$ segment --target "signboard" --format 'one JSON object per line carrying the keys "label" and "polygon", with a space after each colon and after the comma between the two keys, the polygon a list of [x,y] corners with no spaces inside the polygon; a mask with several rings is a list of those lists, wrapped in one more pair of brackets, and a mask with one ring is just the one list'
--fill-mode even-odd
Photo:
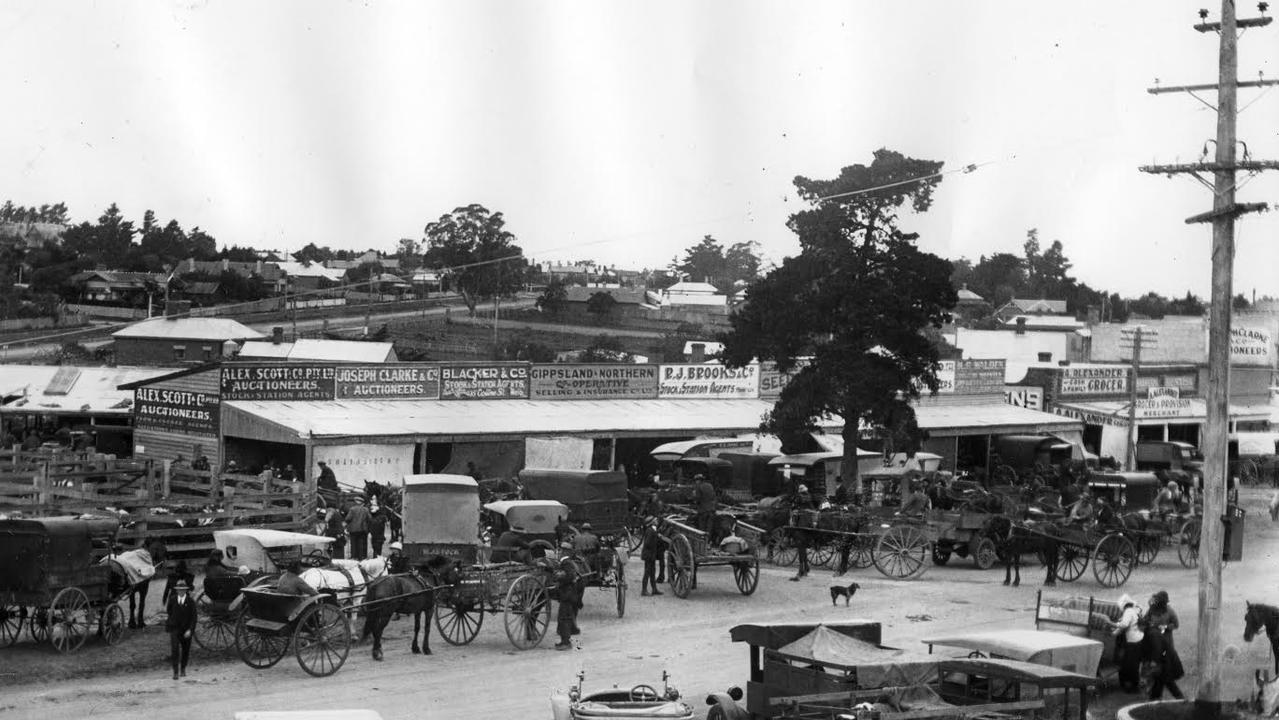
{"label": "signboard", "polygon": [[[939,368],[937,372],[938,386],[938,394],[952,394],[955,392],[956,370],[956,361],[952,360],[942,360],[939,364]],[[922,382],[921,384],[921,391],[923,391]]]}
{"label": "signboard", "polygon": [[332,469],[339,483],[359,487],[364,479],[385,483],[393,481],[397,486],[403,477],[414,473],[413,465],[415,444],[404,444],[357,444],[334,446],[317,445],[313,447],[314,463],[323,461]]}
{"label": "signboard", "polygon": [[217,435],[219,428],[219,396],[211,394],[153,387],[139,387],[134,390],[133,412],[136,427],[176,431],[195,434]]}
{"label": "signboard", "polygon": [[334,400],[334,366],[258,365],[234,363],[221,367],[221,396],[223,400],[282,401]]}
{"label": "signboard", "polygon": [[535,365],[530,369],[529,384],[529,398],[537,400],[635,399],[649,399],[657,397],[658,383],[658,366],[650,364],[616,364],[583,365],[565,364]]}
{"label": "signboard", "polygon": [[1038,411],[1043,411],[1043,389],[1036,386],[1017,386],[1005,385],[1004,390],[1004,398],[1006,403],[1015,406]]}
{"label": "signboard", "polygon": [[685,398],[752,399],[759,397],[759,364],[754,364],[732,370],[720,364],[677,364],[660,366],[659,398]]}
{"label": "signboard", "polygon": [[1190,399],[1185,399],[1174,396],[1147,398],[1136,400],[1136,416],[1143,419],[1152,418],[1169,418],[1203,416],[1203,411],[1197,412]]}
{"label": "signboard", "polygon": [[1230,363],[1237,365],[1250,365],[1273,366],[1274,362],[1274,341],[1269,329],[1252,327],[1232,327],[1230,333]]}
{"label": "signboard", "polygon": [[1166,399],[1173,399],[1175,400],[1180,398],[1180,390],[1176,387],[1152,387],[1147,388],[1147,397],[1149,400]]}
{"label": "signboard", "polygon": [[957,361],[954,372],[954,393],[967,395],[976,394],[996,393],[1003,391],[1005,380],[1005,359],[974,359]]}
{"label": "signboard", "polygon": [[1099,425],[1107,425],[1117,427],[1128,427],[1126,412],[1122,417],[1106,414],[1087,411],[1068,406],[1057,405],[1052,409],[1056,414],[1066,417],[1079,420],[1086,424]]}
{"label": "signboard", "polygon": [[774,399],[780,396],[782,390],[797,373],[809,363],[808,359],[799,359],[791,371],[784,373],[778,370],[776,364],[772,362],[766,362],[760,365],[759,388],[759,398]]}
{"label": "signboard", "polygon": [[512,364],[496,364],[444,364],[440,370],[440,399],[447,400],[494,399],[529,398],[529,365],[524,363]]}
{"label": "signboard", "polygon": [[1129,393],[1130,367],[1118,365],[1075,365],[1061,368],[1058,396],[1064,397],[1090,395],[1116,395]]}
{"label": "signboard", "polygon": [[436,365],[408,364],[379,364],[371,365],[339,366],[335,372],[336,398],[341,399],[438,399],[440,395],[440,367]]}
{"label": "signboard", "polygon": [[1193,394],[1197,391],[1198,375],[1195,371],[1180,372],[1151,375],[1139,375],[1137,379],[1137,390],[1139,394],[1146,393],[1151,389],[1160,387],[1175,388],[1182,394]]}

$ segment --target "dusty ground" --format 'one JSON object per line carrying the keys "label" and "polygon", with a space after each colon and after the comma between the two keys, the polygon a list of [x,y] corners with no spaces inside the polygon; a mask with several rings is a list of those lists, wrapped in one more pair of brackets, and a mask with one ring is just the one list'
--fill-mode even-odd
{"label": "dusty ground", "polygon": [[[489,617],[471,646],[451,647],[432,633],[433,656],[411,656],[407,645],[411,622],[393,624],[385,662],[371,662],[367,646],[357,647],[341,671],[326,680],[308,677],[290,656],[274,668],[256,672],[233,658],[218,658],[196,650],[188,679],[174,683],[165,664],[167,641],[160,628],[129,632],[121,645],[109,649],[91,641],[81,652],[64,658],[25,642],[0,652],[0,716],[18,718],[137,717],[152,710],[209,720],[230,719],[237,710],[371,708],[388,718],[550,717],[548,697],[554,688],[570,686],[579,670],[587,671],[587,689],[614,685],[659,684],[663,669],[690,699],[747,679],[747,648],[729,642],[728,629],[747,622],[811,622],[869,618],[883,623],[885,643],[908,648],[929,634],[966,627],[1032,627],[1037,581],[1012,590],[1001,586],[1002,573],[976,571],[968,561],[929,570],[919,581],[891,582],[872,570],[854,573],[862,586],[850,609],[829,606],[829,572],[820,571],[801,583],[790,583],[787,570],[765,567],[757,594],[744,598],[737,593],[728,570],[708,569],[691,599],[641,597],[633,584],[625,619],[616,619],[610,594],[589,590],[580,648],[570,652],[553,652],[549,638],[540,649],[519,653],[510,647],[497,617]],[[1268,493],[1245,490],[1245,506],[1249,509],[1245,561],[1226,568],[1225,644],[1238,647],[1238,657],[1226,663],[1227,698],[1247,695],[1253,669],[1274,667],[1265,642],[1242,643],[1244,599],[1279,601],[1275,570],[1279,531],[1263,510]],[[1187,665],[1186,693],[1194,694],[1197,572],[1181,568],[1173,552],[1136,571],[1123,590],[1139,598],[1166,587],[1184,622],[1177,641]],[[1114,597],[1119,593],[1098,587],[1090,574],[1059,592]],[[1110,691],[1090,715],[1105,719],[1132,697]],[[158,593],[151,600],[152,612],[158,608]]]}

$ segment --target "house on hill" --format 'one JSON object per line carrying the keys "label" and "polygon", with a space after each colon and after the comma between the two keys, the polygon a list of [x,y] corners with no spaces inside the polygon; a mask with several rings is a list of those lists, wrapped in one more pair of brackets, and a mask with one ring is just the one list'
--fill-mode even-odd
{"label": "house on hill", "polygon": [[177,317],[179,313],[188,309],[177,303],[166,309],[166,316],[148,319],[128,326],[112,334],[117,365],[125,366],[177,365],[216,361],[232,353],[242,341],[264,338],[264,334],[231,319],[208,317]]}
{"label": "house on hill", "polygon": [[93,270],[77,273],[67,281],[76,288],[79,298],[86,302],[126,304],[145,299],[149,283],[152,288],[162,288],[167,279],[166,275],[158,273],[132,272],[105,270]]}
{"label": "house on hill", "polygon": [[1017,315],[1068,315],[1067,301],[1063,300],[1033,299],[1026,299],[1014,298],[996,310],[994,314],[1003,322]]}
{"label": "house on hill", "polygon": [[226,259],[210,261],[202,261],[190,258],[179,263],[176,272],[178,276],[197,274],[215,277],[225,272],[231,272],[245,279],[258,278],[267,292],[275,294],[284,293],[286,286],[285,274],[278,263],[259,260],[254,262],[231,261]]}
{"label": "house on hill", "polygon": [[714,312],[727,314],[728,306],[728,297],[722,294],[710,283],[683,281],[677,283],[662,291],[661,300],[663,308],[682,309],[690,309],[705,312]]}
{"label": "house on hill", "polygon": [[583,316],[589,316],[588,305],[591,297],[597,293],[603,293],[611,296],[615,303],[609,313],[621,317],[633,317],[646,315],[648,311],[657,309],[649,303],[649,296],[644,290],[614,287],[601,287],[567,286],[565,290],[565,310],[570,313]]}

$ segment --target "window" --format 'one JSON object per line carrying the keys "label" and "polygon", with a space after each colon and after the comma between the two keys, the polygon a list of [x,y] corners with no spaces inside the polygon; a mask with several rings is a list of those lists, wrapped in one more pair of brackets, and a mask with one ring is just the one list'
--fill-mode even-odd
{"label": "window", "polygon": [[207,361],[211,361],[213,358],[213,346],[202,346],[203,360]]}
{"label": "window", "polygon": [[173,346],[174,360],[177,361],[184,361],[186,358],[186,350],[185,346],[178,345]]}

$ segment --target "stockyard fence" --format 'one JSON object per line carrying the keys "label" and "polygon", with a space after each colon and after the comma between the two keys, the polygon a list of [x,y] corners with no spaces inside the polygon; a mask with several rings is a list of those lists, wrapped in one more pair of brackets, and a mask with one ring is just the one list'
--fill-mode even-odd
{"label": "stockyard fence", "polygon": [[88,514],[119,517],[122,524],[118,539],[126,546],[139,545],[149,539],[160,539],[172,555],[194,555],[213,548],[212,531],[234,527],[249,527],[301,531],[311,527],[317,501],[313,489],[300,482],[286,482],[264,475],[235,475],[173,466],[169,461],[118,459],[109,455],[87,452],[0,451],[0,517],[44,517]]}

